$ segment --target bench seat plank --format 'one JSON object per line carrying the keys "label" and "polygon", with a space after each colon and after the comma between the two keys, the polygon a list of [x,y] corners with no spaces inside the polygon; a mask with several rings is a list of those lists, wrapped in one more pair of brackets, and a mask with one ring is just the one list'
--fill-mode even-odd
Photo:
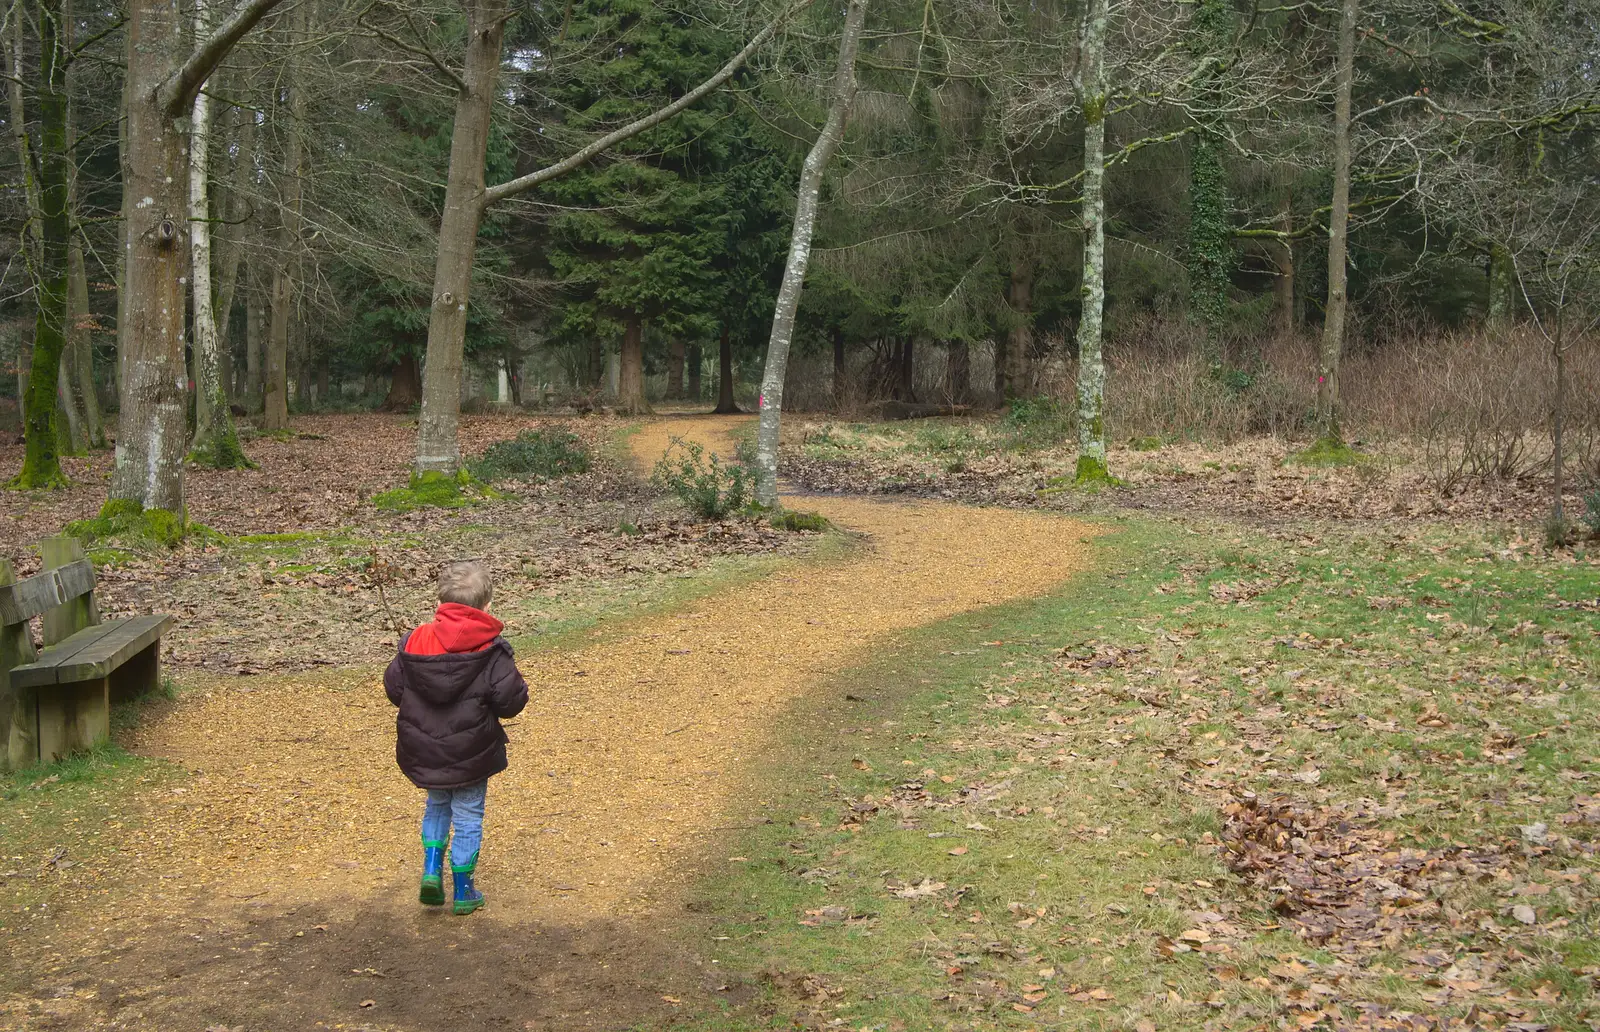
{"label": "bench seat plank", "polygon": [[150,615],[108,622],[87,628],[42,651],[36,662],[11,670],[11,684],[14,688],[37,687],[86,681],[105,677],[139,652],[157,641],[174,618],[164,615]]}

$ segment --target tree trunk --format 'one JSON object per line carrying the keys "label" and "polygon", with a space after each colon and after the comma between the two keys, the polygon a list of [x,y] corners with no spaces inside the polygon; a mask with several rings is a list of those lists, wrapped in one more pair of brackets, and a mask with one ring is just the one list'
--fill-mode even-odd
{"label": "tree trunk", "polygon": [[[202,90],[194,99],[190,124],[189,197],[193,339],[196,374],[196,427],[191,452],[194,461],[220,469],[246,468],[251,465],[241,449],[230,411],[221,366],[221,351],[212,286],[212,258],[209,189],[210,144],[212,117],[210,97]],[[210,20],[207,0],[197,0],[195,11],[196,37],[203,38],[209,31]]]}
{"label": "tree trunk", "polygon": [[1277,276],[1274,282],[1275,311],[1279,337],[1286,341],[1294,337],[1298,328],[1293,240],[1293,196],[1288,181],[1293,171],[1286,166],[1278,172],[1283,181],[1278,226],[1281,236],[1273,245]]}
{"label": "tree trunk", "polygon": [[465,62],[457,98],[443,212],[440,227],[428,333],[421,415],[417,437],[416,472],[438,471],[454,472],[461,460],[457,438],[465,340],[473,259],[484,205],[486,149],[500,66],[507,0],[467,0],[468,30]]}
{"label": "tree trunk", "polygon": [[186,50],[177,5],[134,3],[127,7],[126,35],[124,197],[125,306],[119,326],[120,420],[111,496],[184,515],[183,462],[187,441],[183,279],[187,264],[187,158],[179,121],[190,117],[194,97],[217,64],[259,20],[282,0],[246,0],[208,37]]}
{"label": "tree trunk", "polygon": [[1327,304],[1320,353],[1317,407],[1318,422],[1322,439],[1331,443],[1342,443],[1339,408],[1339,370],[1343,347],[1347,314],[1347,247],[1352,156],[1350,134],[1354,65],[1354,46],[1359,0],[1342,0],[1339,31],[1333,152],[1334,167],[1333,190],[1329,227]]}
{"label": "tree trunk", "polygon": [[832,332],[832,388],[833,402],[836,410],[842,406],[846,388],[845,337],[842,327],[835,327]]}
{"label": "tree trunk", "polygon": [[993,390],[997,404],[1004,404],[1006,397],[1007,342],[1008,334],[1003,331],[997,331],[994,336],[993,379]]}
{"label": "tree trunk", "polygon": [[949,397],[952,404],[961,404],[966,402],[970,393],[971,361],[969,344],[965,341],[952,341],[947,344],[947,378]]}
{"label": "tree trunk", "polygon": [[1079,453],[1074,481],[1082,485],[1108,481],[1104,419],[1105,372],[1102,355],[1105,256],[1103,195],[1105,115],[1108,102],[1104,50],[1108,19],[1107,0],[1088,0],[1085,10],[1080,65],[1084,136],[1082,313],[1077,333],[1078,359],[1077,393]]}
{"label": "tree trunk", "polygon": [[899,388],[896,394],[904,401],[915,402],[915,336],[908,333],[904,340],[899,371]]}
{"label": "tree trunk", "polygon": [[264,405],[264,366],[265,332],[267,328],[267,316],[264,310],[264,285],[257,266],[253,265],[247,271],[246,326],[246,384],[244,392],[244,409],[253,414],[262,413]]}
{"label": "tree trunk", "polygon": [[734,397],[732,347],[728,325],[723,325],[719,347],[718,401],[714,410],[714,414],[738,414],[741,410],[737,407]]}
{"label": "tree trunk", "polygon": [[1491,330],[1502,331],[1509,327],[1515,304],[1515,274],[1510,251],[1502,244],[1492,244],[1489,250],[1488,283],[1488,323]]}
{"label": "tree trunk", "polygon": [[214,238],[214,253],[219,274],[215,283],[216,300],[214,309],[219,351],[226,363],[233,350],[231,336],[232,315],[244,248],[242,223],[246,215],[246,198],[254,167],[255,111],[241,108],[237,110],[236,159],[233,184],[226,192],[226,224]]}
{"label": "tree trunk", "polygon": [[37,83],[39,142],[30,176],[37,175],[38,205],[34,212],[39,231],[34,257],[34,284],[38,300],[29,380],[24,404],[25,452],[23,466],[11,485],[20,488],[55,488],[67,485],[59,463],[57,414],[59,382],[67,336],[69,301],[70,190],[67,73],[70,45],[66,36],[68,19],[63,3],[52,6],[41,4],[38,10],[41,65]]}
{"label": "tree trunk", "polygon": [[684,393],[684,377],[686,353],[685,345],[681,338],[674,338],[669,345],[668,390],[668,397],[675,400],[682,400]]}
{"label": "tree trunk", "polygon": [[688,365],[687,376],[687,392],[688,400],[698,403],[702,396],[702,375],[703,353],[699,343],[689,346],[687,358]]}
{"label": "tree trunk", "polygon": [[72,320],[68,328],[75,388],[84,415],[87,444],[92,449],[103,449],[107,445],[104,421],[94,377],[93,327],[94,321],[90,309],[85,261],[81,242],[75,234],[69,249],[69,302]]}
{"label": "tree trunk", "polygon": [[1031,302],[1034,271],[1032,261],[1019,251],[1014,259],[1010,282],[1009,304],[1017,323],[1010,329],[1007,347],[1003,391],[1005,398],[1031,393],[1030,365],[1033,334],[1033,317]]}
{"label": "tree trunk", "polygon": [[[285,73],[289,104],[289,123],[285,135],[285,150],[280,189],[279,253],[273,270],[270,331],[266,342],[263,424],[268,431],[288,429],[289,424],[289,371],[292,324],[296,316],[296,288],[301,269],[301,215],[303,195],[306,90],[296,62],[292,56]],[[307,6],[296,7],[295,21],[288,41],[291,54],[305,34]]]}
{"label": "tree trunk", "polygon": [[818,212],[823,173],[840,145],[857,87],[855,64],[868,0],[849,0],[842,34],[828,119],[805,160],[799,185],[789,253],[776,306],[759,399],[756,501],[763,506],[777,505],[777,466],[785,371]]}
{"label": "tree trunk", "polygon": [[651,413],[651,408],[644,394],[643,351],[643,326],[641,317],[635,312],[627,316],[619,358],[619,376],[616,409],[619,413],[630,416]]}
{"label": "tree trunk", "polygon": [[381,407],[384,411],[397,412],[408,411],[420,402],[422,389],[421,380],[415,356],[408,352],[401,355],[391,374],[389,391]]}
{"label": "tree trunk", "polygon": [[1566,521],[1564,508],[1565,470],[1564,436],[1567,386],[1566,382],[1564,325],[1566,299],[1564,295],[1556,314],[1552,351],[1555,367],[1554,401],[1552,417],[1553,473],[1552,525],[1562,537],[1566,536]]}
{"label": "tree trunk", "polygon": [[1189,310],[1201,333],[1201,358],[1208,371],[1215,375],[1222,370],[1221,334],[1231,277],[1232,240],[1227,217],[1227,201],[1223,168],[1217,151],[1218,145],[1210,129],[1203,127],[1195,139],[1191,157],[1190,182],[1190,220],[1188,246]]}

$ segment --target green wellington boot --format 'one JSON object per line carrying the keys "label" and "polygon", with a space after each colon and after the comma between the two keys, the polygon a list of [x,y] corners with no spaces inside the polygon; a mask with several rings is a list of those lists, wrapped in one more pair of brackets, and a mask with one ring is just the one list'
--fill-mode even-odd
{"label": "green wellington boot", "polygon": [[443,842],[432,842],[424,841],[424,867],[419,895],[419,900],[422,904],[432,906],[442,906],[446,901],[442,880],[444,856],[447,844]]}

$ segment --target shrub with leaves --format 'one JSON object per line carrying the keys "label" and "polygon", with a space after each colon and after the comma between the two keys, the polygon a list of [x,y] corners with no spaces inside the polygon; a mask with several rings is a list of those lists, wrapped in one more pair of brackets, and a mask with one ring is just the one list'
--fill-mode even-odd
{"label": "shrub with leaves", "polygon": [[1011,450],[1026,451],[1050,447],[1073,438],[1076,433],[1076,414],[1070,407],[1048,396],[1014,399],[1000,424]]}
{"label": "shrub with leaves", "polygon": [[719,519],[744,508],[751,499],[753,480],[749,470],[738,464],[723,464],[714,453],[707,458],[704,447],[696,443],[674,438],[672,446],[654,468],[651,480],[653,485],[674,495],[698,516],[704,519]]}
{"label": "shrub with leaves", "polygon": [[515,439],[493,443],[476,459],[469,463],[469,469],[476,478],[485,482],[510,479],[521,480],[555,480],[587,472],[590,467],[590,452],[577,434],[563,428],[522,431]]}

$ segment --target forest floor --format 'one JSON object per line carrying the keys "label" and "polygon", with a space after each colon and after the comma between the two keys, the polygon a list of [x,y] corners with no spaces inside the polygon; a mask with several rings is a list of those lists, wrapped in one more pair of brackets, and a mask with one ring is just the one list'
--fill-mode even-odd
{"label": "forest floor", "polygon": [[[177,698],[154,702],[119,732],[120,750],[0,782],[0,1028],[214,1030],[655,1029],[939,1029],[1596,1028],[1599,961],[1600,564],[1582,552],[1548,553],[1489,521],[1239,522],[1212,514],[1151,518],[1103,498],[1080,515],[935,501],[804,495],[787,502],[829,516],[832,534],[774,539],[740,521],[718,536],[756,535],[724,555],[682,554],[673,573],[585,573],[546,584],[545,617],[512,624],[536,700],[511,727],[513,768],[493,784],[482,878],[490,908],[460,920],[415,906],[417,794],[392,767],[392,717],[366,652],[247,678],[194,657],[179,664]],[[418,538],[523,518],[522,530],[482,545],[538,560],[540,514],[600,503],[599,528],[655,504],[619,486],[621,500],[536,488],[492,513],[440,516]],[[641,467],[682,434],[729,453],[749,421],[665,418],[626,439]],[[392,487],[404,449],[372,482]],[[373,650],[393,637],[372,612]],[[370,517],[351,506],[328,530]],[[404,619],[423,610],[420,576]],[[246,546],[217,545],[224,567]]]}

